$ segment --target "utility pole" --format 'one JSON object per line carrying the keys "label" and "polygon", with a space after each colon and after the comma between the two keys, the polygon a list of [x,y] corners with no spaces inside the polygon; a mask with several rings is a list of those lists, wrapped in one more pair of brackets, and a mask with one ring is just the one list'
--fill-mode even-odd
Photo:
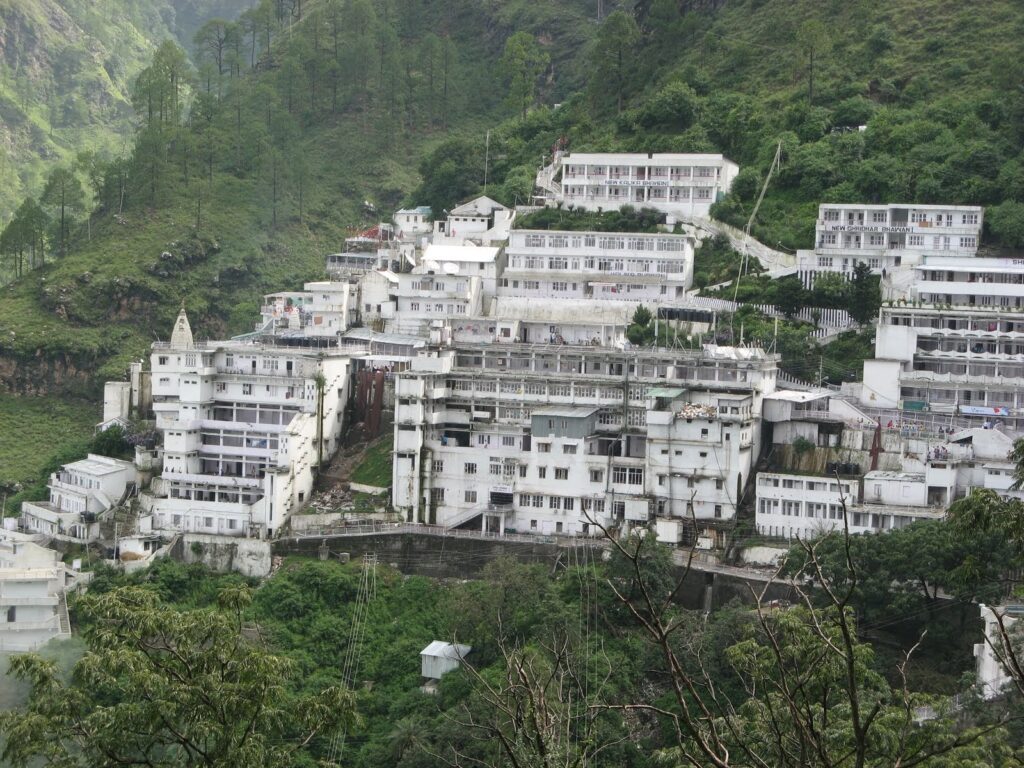
{"label": "utility pole", "polygon": [[485,141],[485,169],[483,187],[483,194],[487,195],[489,160],[489,145],[490,131],[487,129]]}

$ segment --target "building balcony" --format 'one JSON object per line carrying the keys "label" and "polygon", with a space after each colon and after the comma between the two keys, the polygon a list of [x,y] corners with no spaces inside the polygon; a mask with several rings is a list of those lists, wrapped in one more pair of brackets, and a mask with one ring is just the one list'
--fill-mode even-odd
{"label": "building balcony", "polygon": [[0,634],[6,632],[35,631],[54,629],[58,629],[58,618],[55,614],[53,617],[48,619],[35,621],[20,621],[0,623]]}
{"label": "building balcony", "polygon": [[9,597],[0,593],[0,607],[18,607],[25,606],[52,607],[58,605],[58,597],[55,595],[49,595]]}

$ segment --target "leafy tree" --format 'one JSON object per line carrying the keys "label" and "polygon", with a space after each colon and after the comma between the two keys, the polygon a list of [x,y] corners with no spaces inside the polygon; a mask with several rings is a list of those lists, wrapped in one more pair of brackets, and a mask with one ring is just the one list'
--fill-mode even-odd
{"label": "leafy tree", "polygon": [[246,587],[226,588],[219,597],[219,609],[180,611],[162,602],[153,590],[126,586],[105,594],[87,594],[78,604],[89,626],[85,635],[90,651],[78,661],[69,680],[62,680],[55,664],[31,653],[14,658],[10,672],[32,687],[26,710],[0,713],[0,731],[6,740],[3,757],[15,766],[42,763],[64,767],[110,765],[186,766],[287,766],[299,764],[298,750],[316,736],[352,722],[352,696],[340,686],[297,697],[291,690],[299,678],[294,663],[243,637],[242,611],[252,598]]}
{"label": "leafy tree", "polygon": [[792,319],[806,303],[807,294],[797,276],[789,276],[778,280],[776,285],[775,302],[782,314],[788,319]]}
{"label": "leafy tree", "polygon": [[842,274],[833,272],[821,272],[816,275],[810,299],[810,303],[817,307],[834,308],[846,308],[850,302],[849,296],[851,288],[851,284]]}
{"label": "leafy tree", "polygon": [[507,103],[525,118],[528,110],[536,98],[537,80],[549,63],[549,57],[540,47],[535,37],[529,33],[521,31],[513,34],[507,39],[499,65],[508,84]]}
{"label": "leafy tree", "polygon": [[41,197],[43,203],[59,211],[59,228],[58,239],[61,255],[65,255],[67,251],[70,226],[73,215],[85,206],[85,192],[80,181],[73,171],[65,167],[57,167],[51,173],[48,178]]}
{"label": "leafy tree", "polygon": [[878,277],[871,274],[871,270],[866,262],[858,261],[854,268],[850,288],[850,304],[848,310],[852,318],[858,323],[863,324],[869,322],[876,316],[881,305],[881,295]]}
{"label": "leafy tree", "polygon": [[1008,201],[987,209],[986,222],[993,235],[1005,246],[1013,248],[1024,248],[1024,202]]}
{"label": "leafy tree", "polygon": [[646,102],[640,111],[638,121],[640,125],[650,128],[665,128],[677,131],[689,128],[696,118],[699,108],[699,99],[691,87],[685,83],[676,81],[668,84]]}
{"label": "leafy tree", "polygon": [[640,31],[633,17],[618,9],[607,17],[600,28],[590,56],[590,87],[592,94],[601,100],[608,96],[613,97],[617,113],[621,113],[635,67]]}
{"label": "leafy tree", "polygon": [[421,162],[419,170],[423,181],[412,197],[416,205],[427,205],[431,207],[435,217],[442,217],[444,211],[479,191],[483,177],[484,167],[483,147],[476,143],[458,138],[451,138],[442,143]]}

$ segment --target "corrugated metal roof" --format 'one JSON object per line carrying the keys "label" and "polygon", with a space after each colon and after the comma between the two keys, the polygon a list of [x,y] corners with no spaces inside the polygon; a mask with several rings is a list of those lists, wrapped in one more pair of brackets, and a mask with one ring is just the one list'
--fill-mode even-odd
{"label": "corrugated metal roof", "polygon": [[420,655],[440,658],[461,659],[470,653],[472,649],[469,645],[455,644],[442,641],[434,641],[421,651]]}

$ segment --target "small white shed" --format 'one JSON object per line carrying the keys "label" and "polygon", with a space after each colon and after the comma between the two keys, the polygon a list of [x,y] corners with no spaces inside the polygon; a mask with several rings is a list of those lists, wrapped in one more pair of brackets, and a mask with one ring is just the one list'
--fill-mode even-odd
{"label": "small white shed", "polygon": [[421,668],[423,677],[436,680],[440,679],[444,674],[458,668],[461,662],[472,650],[470,646],[439,641],[432,641],[421,653]]}

